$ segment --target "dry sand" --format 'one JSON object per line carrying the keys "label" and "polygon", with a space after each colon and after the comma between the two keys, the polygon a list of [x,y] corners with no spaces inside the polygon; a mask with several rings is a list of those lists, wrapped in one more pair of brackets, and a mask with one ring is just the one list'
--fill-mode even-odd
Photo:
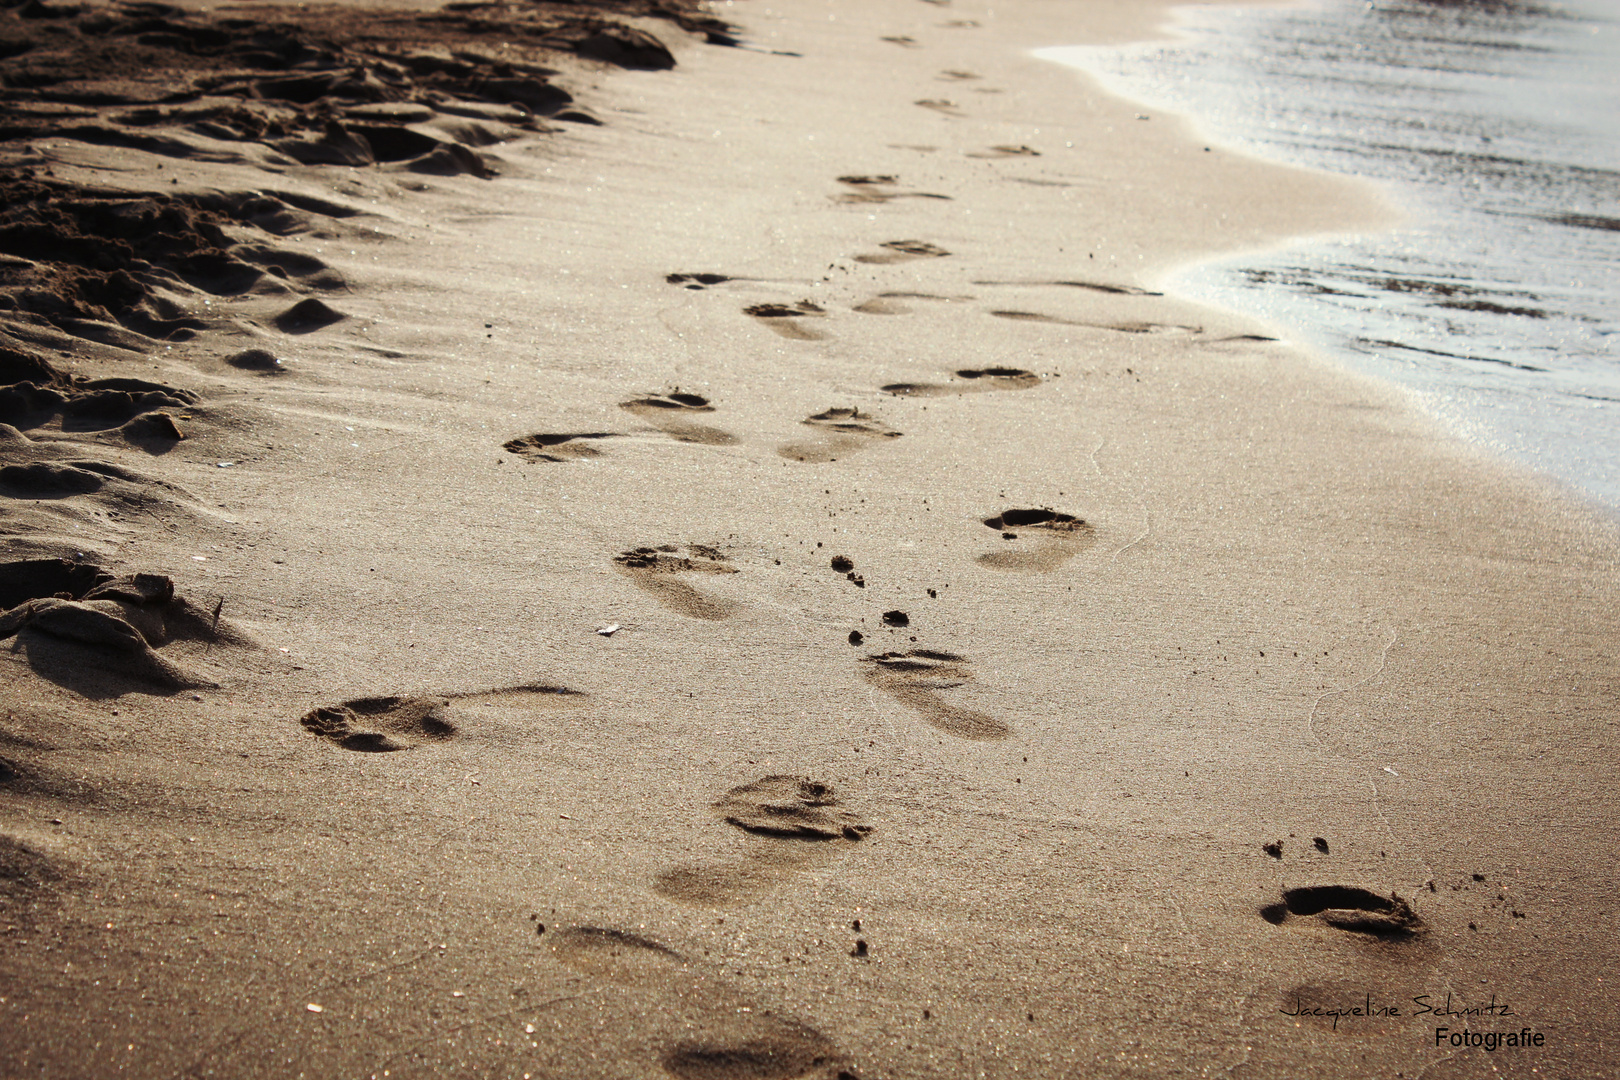
{"label": "dry sand", "polygon": [[[1393,391],[1341,373],[1250,321],[1159,294],[1158,279],[1187,260],[1322,231],[1379,228],[1394,212],[1359,185],[1231,155],[1023,50],[1152,35],[1158,4],[761,0],[715,8],[746,48],[705,43],[715,25],[623,6],[677,66],[630,70],[565,50],[656,63],[645,41],[540,10],[461,5],[444,17],[304,11],[299,35],[218,19],[277,19],[275,7],[221,9],[208,24],[147,5],[110,24],[33,3],[3,16],[41,43],[6,60],[4,331],[4,705],[0,749],[0,1076],[589,1077],[1602,1076],[1616,1073],[1615,530],[1567,496],[1445,437]],[[1496,1050],[1436,1046],[1435,1029],[1542,1033],[1542,1046]],[[95,68],[68,84],[40,58],[78,26]]]}

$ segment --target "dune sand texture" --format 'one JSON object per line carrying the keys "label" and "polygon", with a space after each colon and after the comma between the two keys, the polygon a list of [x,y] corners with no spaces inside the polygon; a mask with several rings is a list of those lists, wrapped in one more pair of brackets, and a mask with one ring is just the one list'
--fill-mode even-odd
{"label": "dune sand texture", "polygon": [[[1610,1075],[1616,1069],[1615,530],[1560,493],[1444,437],[1392,391],[1340,373],[1246,320],[1160,294],[1155,279],[1189,258],[1388,221],[1392,211],[1356,184],[1235,156],[1023,52],[1038,45],[1147,37],[1166,12],[1147,2],[762,0],[703,12],[622,5],[618,16],[536,7],[305,10],[293,32],[273,7],[79,14],[39,4],[9,9],[8,96],[0,493],[6,499],[0,754],[0,1071],[9,1076],[1005,1077]],[[1434,1029],[1543,1032],[1543,1047],[1494,1053],[1435,1044]],[[49,65],[78,26],[101,69]],[[1507,1004],[1512,1015],[1420,1016],[1418,999],[1457,1010]]]}

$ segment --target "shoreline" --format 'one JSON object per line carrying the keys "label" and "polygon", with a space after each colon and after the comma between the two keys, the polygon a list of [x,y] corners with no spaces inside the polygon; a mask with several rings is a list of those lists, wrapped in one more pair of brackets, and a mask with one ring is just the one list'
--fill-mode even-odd
{"label": "shoreline", "polygon": [[[7,560],[84,551],[110,575],[167,575],[174,598],[104,599],[62,584],[103,618],[30,615],[4,647],[0,775],[0,1061],[37,1075],[770,1077],[1096,1075],[1364,1076],[1476,1067],[1409,1017],[1328,1015],[1360,1001],[1505,1001],[1545,1042],[1504,1066],[1553,1072],[1616,1063],[1605,986],[1615,751],[1602,740],[1615,689],[1616,536],[1577,506],[1449,441],[1389,392],[1259,333],[1250,319],[1153,292],[1151,274],[1229,245],[1378,212],[1356,185],[1212,150],[1021,49],[1076,16],[1071,7],[796,0],[724,9],[754,52],[658,29],[675,67],[633,72],[557,57],[548,76],[590,118],[471,148],[494,172],[215,162],[52,139],[54,180],[141,188],[160,163],[180,195],[259,190],[305,217],[277,240],[227,226],[268,277],[256,293],[184,294],[151,317],[207,324],[129,355],[59,333],[65,399],[130,368],[170,389],[180,440],[56,419],[16,427],[2,479],[111,477],[95,490],[11,498]],[[166,687],[86,632],[157,612],[173,630],[148,652],[192,684]],[[1089,6],[1092,33],[1117,39],[1152,16],[1126,2]]]}
{"label": "shoreline", "polygon": [[[1224,257],[1180,275],[1188,296],[1270,319],[1315,327],[1308,343],[1342,366],[1400,387],[1450,434],[1547,478],[1609,520],[1620,514],[1614,448],[1601,417],[1616,384],[1603,339],[1615,316],[1599,300],[1605,280],[1599,247],[1606,222],[1590,187],[1615,155],[1599,141],[1597,119],[1548,108],[1554,57],[1569,61],[1577,87],[1605,46],[1580,31],[1614,30],[1595,13],[1554,15],[1550,11],[1451,9],[1426,17],[1419,8],[1394,4],[1385,14],[1350,13],[1342,4],[1314,23],[1283,11],[1236,9],[1215,16],[1193,7],[1181,12],[1178,32],[1117,52],[1075,50],[1066,60],[1111,88],[1193,117],[1239,153],[1364,177],[1410,214],[1383,242],[1352,236],[1312,238],[1270,253]],[[1182,85],[1195,71],[1206,85],[1195,103]],[[1402,76],[1379,83],[1380,60],[1402,68]],[[1525,57],[1491,46],[1517,41]],[[1599,231],[1583,239],[1575,225]],[[1567,152],[1555,131],[1574,142]]]}

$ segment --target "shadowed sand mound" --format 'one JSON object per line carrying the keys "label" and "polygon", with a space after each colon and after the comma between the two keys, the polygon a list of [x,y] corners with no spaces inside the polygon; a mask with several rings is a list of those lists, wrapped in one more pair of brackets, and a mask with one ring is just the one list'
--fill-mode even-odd
{"label": "shadowed sand mound", "polygon": [[66,871],[57,859],[16,838],[0,834],[0,899],[23,899],[59,881],[66,876]]}
{"label": "shadowed sand mound", "polygon": [[[670,68],[674,58],[653,35],[615,19],[646,14],[688,30],[722,34],[728,27],[686,0],[667,4],[628,0],[587,14],[568,4],[481,5],[478,11],[405,12],[340,6],[258,11],[222,19],[161,5],[114,7],[13,5],[0,12],[0,78],[8,105],[0,140],[67,139],[93,147],[124,148],[184,160],[255,165],[393,166],[426,174],[492,177],[495,169],[476,149],[543,129],[537,118],[582,119],[544,61],[566,52],[625,67]],[[360,211],[318,199],[257,191],[151,194],[53,181],[28,169],[0,169],[0,256],[0,291],[11,311],[37,316],[69,333],[125,345],[121,331],[170,341],[187,339],[210,324],[185,301],[193,297],[334,288],[342,282],[318,257],[275,244],[272,238],[318,230],[321,216],[352,216]],[[293,310],[275,322],[286,333],[303,333],[337,320],[330,313]],[[226,232],[245,226],[258,234],[253,240]]]}
{"label": "shadowed sand mound", "polygon": [[0,615],[0,639],[15,637],[31,666],[43,676],[88,694],[115,692],[120,684],[168,691],[215,684],[191,669],[175,651],[163,652],[164,647],[192,643],[245,647],[252,643],[220,617],[220,607],[210,616],[176,595],[173,580],[163,575],[140,574],[118,577],[64,560],[32,560],[0,567],[8,586],[7,595],[17,603]]}

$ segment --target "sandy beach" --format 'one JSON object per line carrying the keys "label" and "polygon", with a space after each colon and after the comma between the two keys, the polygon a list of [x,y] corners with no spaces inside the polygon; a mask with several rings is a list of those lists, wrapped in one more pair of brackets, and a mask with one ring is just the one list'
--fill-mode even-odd
{"label": "sandy beach", "polygon": [[1445,435],[1396,390],[1341,372],[1272,327],[1164,294],[1161,279],[1189,261],[1314,234],[1385,229],[1398,215],[1368,186],[1235,155],[1027,50],[1152,37],[1169,6],[1138,1],[766,0],[719,4],[84,7],[31,3],[0,13],[5,130],[0,149],[0,610],[0,1077],[668,1077],[714,1080],[952,1077],[1602,1077],[1620,1072],[1615,897],[1616,528],[1562,490]]}

